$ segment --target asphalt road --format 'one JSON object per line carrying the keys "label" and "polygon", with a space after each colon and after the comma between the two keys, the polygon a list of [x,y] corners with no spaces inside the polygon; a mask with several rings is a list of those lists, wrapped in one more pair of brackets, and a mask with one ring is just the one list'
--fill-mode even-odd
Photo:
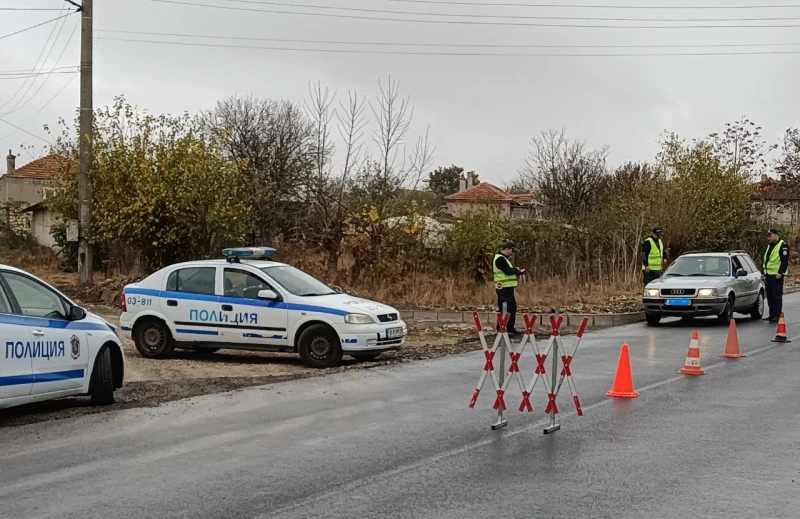
{"label": "asphalt road", "polygon": [[[488,390],[472,411],[467,406],[484,361],[480,353],[296,381],[177,402],[152,409],[128,410],[28,426],[0,428],[0,518],[28,518],[452,518],[505,517],[670,518],[797,517],[800,504],[800,337],[791,319],[800,315],[800,294],[785,297],[791,344],[772,344],[775,325],[741,319],[737,322],[744,359],[720,359],[728,329],[709,321],[668,323],[655,330],[638,324],[585,335],[572,366],[585,414],[577,418],[565,385],[560,400],[562,430],[543,436],[545,396],[537,386],[533,413],[518,413],[519,395],[514,383],[509,391],[509,427],[495,432],[488,428],[496,416]],[[615,400],[604,397],[612,383],[622,341],[630,344],[637,400]],[[680,376],[693,328],[700,332],[702,364],[709,372],[701,377]],[[532,373],[530,350],[522,364],[525,375]]]}

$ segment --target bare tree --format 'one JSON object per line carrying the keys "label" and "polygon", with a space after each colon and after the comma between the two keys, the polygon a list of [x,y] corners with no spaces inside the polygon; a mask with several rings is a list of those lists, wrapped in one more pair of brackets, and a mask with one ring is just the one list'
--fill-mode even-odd
{"label": "bare tree", "polygon": [[[335,94],[330,94],[328,89],[323,90],[318,83],[315,88],[310,88],[310,99],[307,105],[307,110],[315,128],[317,175],[310,191],[309,215],[309,229],[316,243],[326,255],[327,268],[331,279],[335,279],[342,242],[345,235],[346,219],[353,211],[346,203],[347,186],[353,170],[360,161],[363,147],[363,133],[366,122],[364,117],[365,101],[355,93],[350,93],[347,105],[340,102],[338,111],[334,108]],[[336,177],[332,172],[332,162],[334,148],[330,135],[330,128],[334,119],[338,122],[338,132],[344,144],[345,151],[341,174]]]}
{"label": "bare tree", "polygon": [[564,128],[558,131],[550,130],[533,137],[530,142],[530,151],[520,174],[520,180],[523,185],[538,192],[548,206],[548,210],[559,216],[574,219],[585,215],[606,173],[607,147],[589,151],[583,141],[572,141],[566,137]]}
{"label": "bare tree", "polygon": [[763,140],[761,132],[762,128],[747,118],[743,117],[733,123],[726,123],[726,128],[722,134],[712,133],[709,138],[713,151],[720,159],[722,166],[730,168],[748,178],[752,178],[766,167],[766,157],[777,148],[777,144],[769,145]]}
{"label": "bare tree", "polygon": [[214,108],[200,114],[206,131],[220,140],[227,155],[232,159],[244,163],[249,205],[254,208],[255,217],[250,234],[250,242],[268,244],[272,233],[295,226],[297,217],[301,214],[302,202],[307,196],[308,185],[315,169],[317,148],[313,126],[300,107],[291,102],[263,99],[252,96],[232,96],[218,102]]}

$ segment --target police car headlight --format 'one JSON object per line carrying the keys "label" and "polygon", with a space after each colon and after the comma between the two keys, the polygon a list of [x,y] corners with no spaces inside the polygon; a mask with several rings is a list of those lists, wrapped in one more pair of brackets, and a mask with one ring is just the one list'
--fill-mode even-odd
{"label": "police car headlight", "polygon": [[349,314],[345,316],[345,322],[349,324],[374,324],[375,322],[374,318],[368,315],[364,314]]}
{"label": "police car headlight", "polygon": [[705,289],[700,289],[698,292],[698,296],[703,297],[709,297],[716,296],[718,292],[717,293],[717,289],[713,289],[707,288]]}

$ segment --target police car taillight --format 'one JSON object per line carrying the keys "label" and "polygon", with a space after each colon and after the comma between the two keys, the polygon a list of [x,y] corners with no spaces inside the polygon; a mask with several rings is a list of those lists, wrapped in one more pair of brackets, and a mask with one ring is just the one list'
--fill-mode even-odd
{"label": "police car taillight", "polygon": [[127,312],[126,297],[125,293],[123,291],[122,296],[122,310],[123,312]]}

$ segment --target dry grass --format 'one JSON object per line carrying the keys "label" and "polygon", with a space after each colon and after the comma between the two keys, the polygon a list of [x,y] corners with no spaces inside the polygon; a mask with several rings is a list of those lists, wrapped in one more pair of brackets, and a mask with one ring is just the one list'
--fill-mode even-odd
{"label": "dry grass", "polygon": [[[347,279],[347,272],[338,272],[336,278],[331,280],[320,258],[312,255],[286,257],[282,254],[281,260],[299,267],[313,275],[354,295],[383,302],[407,309],[442,309],[469,310],[494,308],[496,303],[495,290],[491,283],[477,284],[470,279],[425,272],[412,272],[393,282],[361,282]],[[557,307],[563,311],[601,313],[639,310],[640,286],[580,284],[552,278],[543,280],[523,279],[517,291],[517,299],[520,310],[548,312]],[[95,273],[95,288],[77,288],[77,274],[64,272],[59,258],[49,249],[39,250],[0,254],[0,262],[24,269],[54,285],[72,297],[85,303],[118,305],[123,285],[136,280],[114,273],[105,274]]]}

